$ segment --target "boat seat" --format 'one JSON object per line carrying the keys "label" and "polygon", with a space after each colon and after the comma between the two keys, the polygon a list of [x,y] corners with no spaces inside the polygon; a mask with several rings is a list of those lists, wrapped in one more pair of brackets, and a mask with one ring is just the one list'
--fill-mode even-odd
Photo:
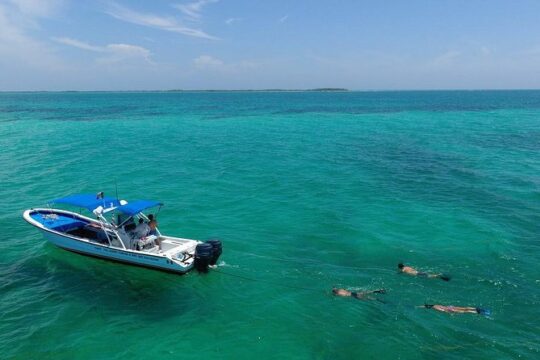
{"label": "boat seat", "polygon": [[115,247],[122,248],[122,245],[119,240],[115,237],[111,239],[111,245]]}
{"label": "boat seat", "polygon": [[50,229],[55,230],[61,232],[65,232],[74,229],[82,227],[87,224],[84,223],[84,222],[74,219],[62,217],[54,222],[50,228]]}
{"label": "boat seat", "polygon": [[194,247],[197,245],[192,243],[184,243],[186,244],[178,245],[173,246],[175,247],[170,248],[167,250],[163,251],[164,254],[168,254],[172,255],[176,253],[194,251]]}
{"label": "boat seat", "polygon": [[[119,235],[121,240],[124,244],[126,248],[127,249],[131,249],[132,245],[131,236],[122,229],[121,228],[117,230],[118,235]],[[119,247],[122,247],[120,244]]]}
{"label": "boat seat", "polygon": [[155,253],[159,253],[159,247],[160,246],[156,245],[154,247],[147,249],[144,250],[144,252]]}

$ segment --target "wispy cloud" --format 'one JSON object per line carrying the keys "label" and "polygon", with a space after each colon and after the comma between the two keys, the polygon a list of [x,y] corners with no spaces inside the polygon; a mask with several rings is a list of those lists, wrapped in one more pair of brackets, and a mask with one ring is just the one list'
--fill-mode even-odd
{"label": "wispy cloud", "polygon": [[53,37],[52,40],[59,43],[70,46],[85,50],[97,52],[101,52],[105,51],[105,48],[91,45],[82,41],[66,37]]}
{"label": "wispy cloud", "polygon": [[224,62],[221,60],[208,55],[201,55],[193,60],[195,67],[201,69],[216,68],[220,67],[224,65]]}
{"label": "wispy cloud", "polygon": [[287,14],[278,19],[279,24],[280,23],[284,23],[289,17],[289,15]]}
{"label": "wispy cloud", "polygon": [[540,45],[538,45],[529,48],[522,52],[526,55],[540,55]]}
{"label": "wispy cloud", "polygon": [[218,0],[200,0],[195,2],[180,4],[175,4],[172,6],[179,10],[191,20],[199,20],[202,15],[201,13],[204,7],[209,4],[218,2]]}
{"label": "wispy cloud", "polygon": [[434,59],[432,60],[431,65],[437,66],[447,66],[451,65],[461,56],[461,52],[454,50],[450,50],[438,56]]}
{"label": "wispy cloud", "polygon": [[105,46],[92,45],[85,42],[67,37],[56,37],[51,39],[59,43],[77,48],[83,50],[107,54],[106,56],[96,59],[100,63],[113,63],[128,60],[139,59],[143,59],[145,62],[152,63],[151,58],[151,52],[147,49],[143,47],[135,45],[118,43],[109,44]]}
{"label": "wispy cloud", "polygon": [[237,73],[250,70],[256,69],[260,65],[251,61],[245,61],[245,60],[237,62],[227,63],[222,60],[218,58],[213,57],[209,55],[201,55],[193,60],[193,64],[196,69],[201,70],[211,70],[216,72],[225,73]]}
{"label": "wispy cloud", "polygon": [[59,1],[38,1],[10,0],[12,1],[0,2],[0,76],[12,66],[16,64],[43,71],[54,71],[64,67],[65,63],[54,53],[47,43],[41,41],[31,36],[29,30],[39,26],[37,21],[41,17],[54,17],[61,9]]}
{"label": "wispy cloud", "polygon": [[106,50],[109,54],[108,56],[97,59],[98,62],[103,63],[109,63],[122,62],[128,60],[137,60],[141,59],[150,64],[154,64],[153,63],[150,57],[152,53],[147,49],[143,47],[135,45],[125,44],[120,43],[118,44],[109,44],[106,46]]}
{"label": "wispy cloud", "polygon": [[145,26],[166,31],[178,33],[189,36],[214,40],[219,38],[208,34],[200,29],[196,29],[185,26],[180,23],[173,17],[164,17],[149,13],[143,13],[135,11],[115,3],[112,3],[106,11],[106,13],[115,18],[127,22],[138,25]]}
{"label": "wispy cloud", "polygon": [[231,25],[236,22],[238,22],[242,20],[241,18],[229,18],[224,22],[228,25]]}
{"label": "wispy cloud", "polygon": [[34,17],[49,17],[53,16],[62,8],[64,1],[62,0],[9,0],[10,3],[17,7],[20,12],[26,15]]}

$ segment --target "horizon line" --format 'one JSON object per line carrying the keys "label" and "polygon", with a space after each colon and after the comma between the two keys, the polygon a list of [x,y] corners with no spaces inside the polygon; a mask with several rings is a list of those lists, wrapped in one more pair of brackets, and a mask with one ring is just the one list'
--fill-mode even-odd
{"label": "horizon line", "polygon": [[435,89],[409,89],[405,88],[401,89],[358,89],[336,88],[327,87],[323,88],[289,89],[274,88],[262,89],[160,89],[144,90],[140,89],[128,90],[45,90],[0,90],[0,93],[64,93],[68,92],[73,93],[117,93],[121,92],[130,93],[149,93],[168,92],[172,93],[177,92],[418,92],[439,91],[437,92],[458,91],[539,91],[540,88],[477,88]]}

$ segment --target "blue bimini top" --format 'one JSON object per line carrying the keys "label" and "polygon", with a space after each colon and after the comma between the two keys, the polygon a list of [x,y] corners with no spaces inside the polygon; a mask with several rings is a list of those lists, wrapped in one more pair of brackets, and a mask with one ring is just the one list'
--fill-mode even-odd
{"label": "blue bimini top", "polygon": [[116,210],[128,215],[132,216],[137,214],[149,208],[157,206],[161,206],[164,204],[158,201],[148,200],[135,200],[125,205],[119,206]]}
{"label": "blue bimini top", "polygon": [[120,204],[119,200],[114,198],[108,197],[99,197],[95,194],[76,194],[57,199],[51,201],[50,204],[60,203],[85,208],[92,211],[101,205],[104,208],[109,208],[119,206]]}

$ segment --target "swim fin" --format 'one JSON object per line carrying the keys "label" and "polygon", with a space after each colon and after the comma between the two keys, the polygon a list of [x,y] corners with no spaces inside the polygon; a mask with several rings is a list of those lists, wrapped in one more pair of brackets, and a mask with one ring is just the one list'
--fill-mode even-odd
{"label": "swim fin", "polygon": [[442,274],[438,277],[441,279],[445,281],[450,281],[451,277],[450,276],[445,274]]}
{"label": "swim fin", "polygon": [[486,316],[490,316],[491,314],[491,310],[487,309],[485,309],[477,308],[477,312],[478,314]]}

